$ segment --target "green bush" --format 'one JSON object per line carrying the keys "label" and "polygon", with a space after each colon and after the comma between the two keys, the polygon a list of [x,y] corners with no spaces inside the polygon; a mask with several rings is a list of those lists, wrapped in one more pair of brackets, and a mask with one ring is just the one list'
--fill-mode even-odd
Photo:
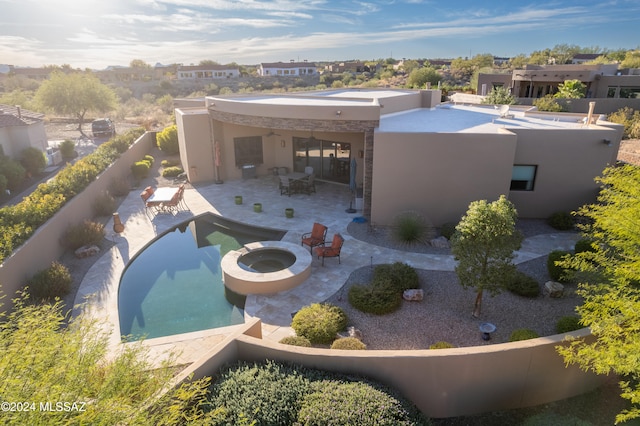
{"label": "green bush", "polygon": [[211,389],[211,398],[212,406],[223,409],[226,417],[224,424],[232,425],[241,424],[247,419],[255,421],[257,425],[291,425],[295,423],[302,405],[303,398],[309,391],[310,384],[308,379],[295,368],[270,361],[263,365],[257,364],[241,364],[224,371]]}
{"label": "green bush", "polygon": [[21,163],[24,167],[27,173],[29,173],[32,175],[36,175],[42,173],[46,167],[47,163],[47,158],[45,154],[40,150],[34,147],[30,147],[25,149],[21,153]]}
{"label": "green bush", "polygon": [[402,262],[394,262],[396,263],[378,265],[374,268],[373,279],[374,284],[378,281],[391,281],[396,289],[400,292],[409,289],[415,289],[420,287],[419,278],[416,269]]}
{"label": "green bush", "polygon": [[448,342],[444,341],[439,341],[429,346],[429,349],[444,349],[452,348],[456,347],[452,344]]}
{"label": "green bush", "polygon": [[63,158],[68,159],[72,158],[76,155],[75,150],[75,144],[72,140],[68,139],[67,139],[60,143],[58,147],[60,151]]}
{"label": "green bush", "polygon": [[297,335],[305,337],[313,344],[328,344],[335,340],[337,333],[345,328],[347,324],[347,317],[342,309],[334,305],[314,303],[301,309],[295,314],[291,325]]}
{"label": "green bush", "polygon": [[449,240],[450,240],[454,233],[456,228],[457,224],[452,222],[448,222],[448,223],[443,224],[440,229],[440,234]]}
{"label": "green bush", "polygon": [[26,174],[25,168],[18,162],[8,157],[0,157],[0,173],[6,177],[7,181],[7,187],[12,191],[20,187],[20,185],[24,182]]}
{"label": "green bush", "polygon": [[593,423],[588,421],[583,420],[571,414],[563,415],[548,411],[531,416],[525,419],[521,426],[551,426],[549,425],[558,426],[593,426]]}
{"label": "green bush", "polygon": [[6,177],[2,174],[0,174],[0,197],[4,196],[8,188],[8,181]]}
{"label": "green bush", "polygon": [[574,247],[574,252],[577,254],[583,252],[595,252],[595,248],[593,246],[593,242],[592,240],[583,238],[577,241]]}
{"label": "green bush", "polygon": [[509,339],[510,342],[532,339],[540,337],[538,333],[532,330],[528,329],[517,329],[512,332]]}
{"label": "green bush", "polygon": [[569,279],[569,270],[555,263],[570,255],[568,251],[555,250],[550,252],[547,259],[547,267],[549,275],[552,280],[559,282],[567,282]]}
{"label": "green bush", "polygon": [[404,212],[395,217],[393,224],[392,233],[393,237],[399,242],[407,244],[424,243],[426,238],[427,232],[429,228],[424,218],[418,212]]}
{"label": "green bush", "polygon": [[175,162],[171,160],[165,159],[161,161],[161,166],[164,167],[170,167],[178,165],[176,162]]}
{"label": "green bush", "polygon": [[83,223],[70,226],[66,231],[62,239],[62,245],[68,249],[74,250],[86,245],[99,244],[105,236],[106,232],[103,224],[86,220]]}
{"label": "green bush", "polygon": [[178,140],[177,127],[176,125],[172,125],[157,133],[156,138],[158,148],[162,151],[169,155],[175,154],[179,152],[179,144]]}
{"label": "green bush", "polygon": [[355,337],[346,337],[340,338],[335,340],[331,345],[331,349],[348,350],[366,350],[366,345]]}
{"label": "green bush", "polygon": [[368,285],[355,284],[349,289],[348,296],[348,300],[351,305],[362,312],[378,315],[384,315],[395,311],[401,306],[402,298],[401,294],[395,287],[391,281],[379,280]]}
{"label": "green bush", "polygon": [[110,185],[109,190],[114,196],[121,197],[126,196],[129,194],[131,187],[129,180],[125,177],[121,177],[113,180]]}
{"label": "green bush", "polygon": [[513,293],[522,296],[526,297],[533,298],[537,297],[540,293],[540,287],[537,281],[533,278],[518,270],[511,279],[507,283],[507,289]]}
{"label": "green bush", "polygon": [[578,330],[584,327],[580,323],[580,318],[577,316],[571,315],[569,316],[564,316],[559,319],[556,324],[556,331],[558,334]]}
{"label": "green bush", "polygon": [[288,345],[304,347],[312,347],[311,343],[307,338],[299,336],[289,336],[282,338],[279,342],[279,343]]}
{"label": "green bush", "polygon": [[567,212],[556,212],[551,215],[548,219],[548,224],[552,227],[558,230],[569,230],[573,229],[574,225],[574,220],[571,214]]}
{"label": "green bush", "polygon": [[48,299],[53,299],[57,297],[62,297],[69,293],[72,282],[72,278],[70,273],[66,266],[57,262],[53,262],[49,268],[37,272],[31,279],[28,284],[31,298],[35,300]]}
{"label": "green bush", "polygon": [[311,425],[340,425],[377,426],[404,426],[420,424],[413,419],[401,401],[388,393],[365,382],[343,382],[326,380],[311,383],[311,391],[303,398],[302,407],[297,418],[298,424]]}
{"label": "green bush", "polygon": [[150,167],[148,161],[144,161],[139,161],[134,163],[131,167],[131,170],[134,177],[138,180],[140,180],[147,177],[149,173]]}
{"label": "green bush", "polygon": [[162,174],[163,177],[175,177],[179,175],[185,171],[180,167],[174,166],[172,167],[167,167],[163,169]]}
{"label": "green bush", "polygon": [[154,164],[155,160],[153,156],[147,154],[147,155],[144,156],[143,161],[148,161],[151,167]]}
{"label": "green bush", "polygon": [[93,205],[93,209],[94,215],[99,216],[109,216],[115,211],[116,207],[116,200],[112,195],[107,192],[103,192],[95,198]]}
{"label": "green bush", "polygon": [[562,112],[566,110],[551,94],[549,94],[541,98],[535,99],[532,104],[537,107],[539,111],[554,112]]}

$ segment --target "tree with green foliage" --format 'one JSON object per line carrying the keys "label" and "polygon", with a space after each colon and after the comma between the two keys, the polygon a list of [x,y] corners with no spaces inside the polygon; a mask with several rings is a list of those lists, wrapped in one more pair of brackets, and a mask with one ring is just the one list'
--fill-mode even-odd
{"label": "tree with green foliage", "polygon": [[516,100],[514,96],[510,93],[509,89],[503,86],[499,86],[493,88],[491,92],[483,99],[482,104],[503,105],[511,105],[516,104]]}
{"label": "tree with green foliage", "polygon": [[584,98],[586,93],[586,85],[579,80],[576,79],[572,80],[566,80],[558,85],[558,92],[554,96],[555,98],[572,99],[577,99]]}
{"label": "tree with green foliage", "polygon": [[577,293],[584,298],[584,303],[577,308],[583,326],[590,327],[595,340],[573,339],[569,346],[557,348],[568,364],[577,364],[584,370],[606,375],[613,374],[620,376],[621,396],[631,402],[631,408],[620,413],[616,418],[617,423],[640,417],[640,329],[640,168],[632,165],[606,168],[602,176],[596,180],[602,185],[597,202],[580,208],[577,214],[586,219],[579,226],[585,237],[592,241],[591,250],[583,251],[567,258],[562,265],[574,269],[579,283]]}
{"label": "tree with green foliage", "polygon": [[[220,414],[220,410],[211,410],[206,398],[209,380],[205,379],[169,389],[163,397],[159,397],[176,372],[172,367],[175,360],[171,358],[157,368],[151,364],[147,349],[141,343],[124,345],[115,351],[109,348],[109,335],[99,323],[82,316],[68,320],[63,313],[60,302],[49,304],[29,304],[27,295],[23,294],[15,300],[13,312],[4,315],[0,324],[0,393],[3,401],[27,404],[23,410],[3,411],[1,417],[3,425],[99,424],[110,425],[147,425],[208,424]],[[68,410],[56,410],[57,403],[68,404]],[[48,402],[53,404],[48,411],[41,407]]]}
{"label": "tree with green foliage", "polygon": [[442,77],[433,67],[429,66],[415,69],[409,74],[407,81],[407,86],[414,88],[425,88],[427,82],[433,86],[437,86],[438,82],[442,80]]}
{"label": "tree with green foliage", "polygon": [[51,74],[50,78],[42,83],[35,96],[38,103],[44,108],[57,114],[74,116],[78,121],[78,129],[83,135],[82,128],[86,114],[90,112],[104,113],[116,109],[116,95],[109,87],[101,83],[99,79],[90,73],[73,73],[67,74],[57,71]]}
{"label": "tree with green foliage", "polygon": [[32,175],[36,175],[44,171],[46,167],[47,163],[47,159],[44,152],[34,147],[30,147],[24,149],[21,153],[21,162],[24,167],[28,173]]}
{"label": "tree with green foliage", "polygon": [[631,50],[626,52],[623,60],[620,65],[621,68],[640,68],[640,48],[635,50]]}
{"label": "tree with green foliage", "polygon": [[158,133],[156,137],[157,141],[157,145],[160,150],[170,155],[175,154],[179,152],[179,145],[177,129],[177,125],[173,125],[167,127]]}
{"label": "tree with green foliage", "polygon": [[554,112],[562,112],[566,109],[561,105],[558,102],[550,93],[541,98],[538,98],[533,101],[533,105],[538,108],[539,111]]}
{"label": "tree with green foliage", "polygon": [[474,288],[477,292],[472,315],[477,318],[481,313],[481,307],[484,290],[490,291],[491,296],[500,293],[516,273],[516,268],[512,262],[514,251],[520,248],[522,236],[515,228],[517,213],[515,207],[503,195],[497,200],[490,203],[485,200],[475,201],[471,203],[465,215],[458,224],[451,240],[451,250],[458,263],[455,269],[461,285],[466,288]]}
{"label": "tree with green foliage", "polygon": [[620,124],[624,126],[623,139],[635,139],[640,138],[640,112],[628,107],[624,107],[608,115],[607,120],[611,122]]}

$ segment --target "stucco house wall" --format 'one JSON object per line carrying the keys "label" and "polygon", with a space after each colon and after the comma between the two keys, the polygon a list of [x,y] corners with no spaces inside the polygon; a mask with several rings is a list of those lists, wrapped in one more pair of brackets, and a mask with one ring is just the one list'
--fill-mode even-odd
{"label": "stucco house wall", "polygon": [[204,181],[211,181],[215,179],[214,170],[214,158],[213,143],[211,139],[210,123],[209,117],[205,110],[201,108],[175,109],[181,162],[184,169],[190,182],[194,183]]}
{"label": "stucco house wall", "polygon": [[499,134],[444,133],[376,133],[373,166],[371,221],[377,224],[391,224],[398,213],[407,210],[416,210],[437,226],[450,221],[457,221],[467,209],[470,202],[479,199],[496,199],[502,194],[508,194],[516,145],[516,136],[512,133],[504,132]]}

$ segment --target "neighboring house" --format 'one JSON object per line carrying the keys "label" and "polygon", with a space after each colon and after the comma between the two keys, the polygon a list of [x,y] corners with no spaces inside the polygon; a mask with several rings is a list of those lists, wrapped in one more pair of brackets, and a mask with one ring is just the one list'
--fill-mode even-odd
{"label": "neighboring house", "polygon": [[47,145],[48,147],[46,133],[44,125],[44,115],[39,113],[29,111],[16,107],[3,104],[0,104],[0,145],[4,154],[19,161],[23,150],[30,147],[34,147],[46,153]]}
{"label": "neighboring house", "polygon": [[[615,163],[623,128],[619,125],[603,121],[598,115],[591,115],[588,126],[586,114],[553,114],[514,108],[506,112],[490,106],[475,107],[440,104],[441,92],[436,90],[346,89],[294,94],[277,94],[207,97],[200,106],[187,106],[176,109],[181,161],[190,182],[241,179],[248,165],[257,176],[271,175],[274,168],[284,167],[302,173],[308,165],[313,167],[317,180],[348,186],[353,167],[357,186],[362,189],[362,214],[378,225],[390,225],[398,213],[407,210],[419,211],[436,226],[459,220],[471,201],[482,199],[496,200],[503,193],[515,204],[521,218],[545,218],[557,211],[570,211],[595,199],[598,187],[594,180],[606,166]],[[274,197],[279,193],[274,183]]]}
{"label": "neighboring house", "polygon": [[602,54],[575,54],[571,61],[572,64],[582,64],[586,62],[590,62],[594,60],[600,56],[602,56]]}
{"label": "neighboring house", "polygon": [[258,75],[263,77],[274,76],[300,76],[317,75],[318,73],[316,64],[305,61],[303,62],[296,62],[292,61],[288,63],[279,62],[275,63],[260,63],[257,69]]}
{"label": "neighboring house", "polygon": [[337,73],[349,72],[354,73],[361,73],[369,70],[363,62],[357,61],[351,61],[347,62],[343,62],[336,64],[331,64],[326,67],[330,72]]}
{"label": "neighboring house", "polygon": [[240,75],[240,71],[238,67],[232,67],[221,65],[200,65],[196,66],[180,66],[177,71],[177,80],[198,80],[217,79],[238,78]]}
{"label": "neighboring house", "polygon": [[23,76],[30,79],[37,80],[44,80],[48,79],[50,74],[56,69],[52,68],[41,68],[19,67],[12,67],[10,74],[17,76]]}

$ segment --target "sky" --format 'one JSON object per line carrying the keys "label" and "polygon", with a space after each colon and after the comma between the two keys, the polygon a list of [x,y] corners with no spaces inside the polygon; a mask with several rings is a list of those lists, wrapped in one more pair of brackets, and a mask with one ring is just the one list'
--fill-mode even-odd
{"label": "sky", "polygon": [[149,64],[198,64],[201,60],[252,65],[263,62],[372,60],[384,58],[463,58],[486,53],[502,57],[511,57],[564,44],[605,49],[634,49],[640,47],[640,0],[469,1],[408,0],[68,0],[0,0],[0,64],[35,67],[68,64],[75,68],[103,69],[109,66],[128,66],[133,59],[140,59]]}

